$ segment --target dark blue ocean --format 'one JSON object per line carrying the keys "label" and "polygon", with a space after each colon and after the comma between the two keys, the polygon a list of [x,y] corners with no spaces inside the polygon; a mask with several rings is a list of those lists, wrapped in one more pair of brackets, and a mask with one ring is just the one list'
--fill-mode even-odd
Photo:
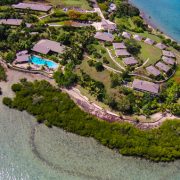
{"label": "dark blue ocean", "polygon": [[146,14],[146,18],[147,17],[151,16],[151,22],[159,29],[165,33],[170,36],[177,41],[180,42],[180,0],[130,0],[131,2],[143,12]]}

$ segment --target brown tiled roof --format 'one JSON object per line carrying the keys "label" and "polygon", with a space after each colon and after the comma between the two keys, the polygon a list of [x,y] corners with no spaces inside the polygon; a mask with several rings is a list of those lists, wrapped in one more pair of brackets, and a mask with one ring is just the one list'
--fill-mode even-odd
{"label": "brown tiled roof", "polygon": [[34,46],[32,49],[33,51],[44,54],[48,54],[50,51],[58,53],[63,53],[63,52],[65,48],[66,47],[57,42],[46,39],[43,39],[41,40],[36,44]]}
{"label": "brown tiled roof", "polygon": [[134,36],[133,34],[133,38],[138,41],[142,41],[143,37],[135,34]]}
{"label": "brown tiled roof", "polygon": [[108,20],[104,20],[103,18],[102,23],[102,27],[106,30],[115,30],[116,28],[116,24]]}
{"label": "brown tiled roof", "polygon": [[153,45],[155,41],[149,38],[146,38],[146,40],[144,42],[150,45]]}
{"label": "brown tiled roof", "polygon": [[155,45],[156,47],[162,50],[166,48],[167,48],[167,46],[161,43],[159,43]]}
{"label": "brown tiled roof", "polygon": [[164,56],[163,55],[162,60],[167,64],[174,65],[175,64],[175,60],[171,58]]}
{"label": "brown tiled roof", "polygon": [[145,69],[149,72],[147,73],[149,73],[155,76],[155,77],[160,75],[161,73],[158,69],[153,66],[150,66]]}
{"label": "brown tiled roof", "polygon": [[94,37],[97,39],[104,41],[113,42],[114,38],[114,36],[112,34],[104,32],[97,32]]}
{"label": "brown tiled roof", "polygon": [[171,68],[165,64],[161,62],[158,62],[155,66],[159,68],[161,70],[167,73]]}
{"label": "brown tiled roof", "polygon": [[22,9],[29,9],[37,11],[41,11],[45,12],[49,11],[52,7],[53,6],[41,4],[29,3],[18,3],[20,4],[16,4],[12,5],[13,8]]}
{"label": "brown tiled roof", "polygon": [[159,85],[151,82],[141,80],[135,79],[133,82],[132,87],[137,90],[151,92],[149,93],[158,94],[159,92]]}
{"label": "brown tiled roof", "polygon": [[127,32],[123,32],[122,35],[124,37],[128,39],[132,38],[131,37],[131,34]]}
{"label": "brown tiled roof", "polygon": [[126,47],[124,43],[123,42],[121,43],[113,43],[114,50],[115,49],[126,49]]}
{"label": "brown tiled roof", "polygon": [[20,26],[23,20],[21,19],[0,19],[0,24],[4,24],[14,26]]}
{"label": "brown tiled roof", "polygon": [[117,49],[119,50],[115,50],[116,56],[130,56],[130,53],[125,49]]}
{"label": "brown tiled roof", "polygon": [[164,50],[161,52],[163,52],[163,56],[165,56],[175,58],[175,54],[173,52]]}
{"label": "brown tiled roof", "polygon": [[133,57],[129,57],[127,58],[123,58],[123,62],[127,65],[134,65],[138,63],[138,61]]}

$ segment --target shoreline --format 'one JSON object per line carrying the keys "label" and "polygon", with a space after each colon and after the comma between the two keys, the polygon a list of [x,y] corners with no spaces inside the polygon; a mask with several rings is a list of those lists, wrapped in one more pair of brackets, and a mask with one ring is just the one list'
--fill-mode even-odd
{"label": "shoreline", "polygon": [[152,19],[153,18],[148,18],[152,16],[148,16],[148,15],[145,11],[140,9],[141,8],[136,7],[138,6],[131,1],[133,0],[128,0],[129,3],[139,9],[140,13],[140,16],[148,26],[148,28],[152,29],[152,31],[155,31],[153,32],[158,33],[162,35],[167,39],[171,39],[173,41],[178,43],[179,45],[180,43],[180,42],[179,42],[169,35],[167,35],[169,34],[163,31],[165,30],[162,30],[162,28],[154,23]]}

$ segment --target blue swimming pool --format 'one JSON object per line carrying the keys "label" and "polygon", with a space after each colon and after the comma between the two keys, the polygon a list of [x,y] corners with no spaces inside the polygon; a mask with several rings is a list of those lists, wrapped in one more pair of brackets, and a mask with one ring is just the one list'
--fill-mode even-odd
{"label": "blue swimming pool", "polygon": [[32,56],[30,59],[30,62],[36,65],[41,66],[46,66],[50,68],[56,69],[58,66],[58,64],[52,61],[44,59],[40,57],[36,56]]}

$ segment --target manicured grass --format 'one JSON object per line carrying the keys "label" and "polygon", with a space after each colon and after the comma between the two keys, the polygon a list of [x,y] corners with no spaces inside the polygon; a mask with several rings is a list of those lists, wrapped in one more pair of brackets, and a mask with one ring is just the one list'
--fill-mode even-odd
{"label": "manicured grass", "polygon": [[[93,57],[94,56],[90,56],[94,59],[96,59],[103,63],[103,57],[105,57],[106,57],[109,62],[109,64],[104,64],[112,68],[117,70],[121,70],[122,69],[118,67],[113,61],[110,57],[108,53],[104,47],[103,48],[103,44],[97,44],[99,45],[95,45],[93,46],[97,49],[98,53],[100,53],[102,56],[102,58],[98,59]],[[102,51],[105,51],[105,53],[102,53]],[[107,49],[113,49],[111,48],[113,47],[109,48]],[[113,56],[115,55],[113,54],[112,54]]]}
{"label": "manicured grass", "polygon": [[[107,70],[101,71],[103,72],[99,72],[94,68],[96,67],[90,67],[87,62],[88,60],[89,59],[84,59],[79,67],[77,67],[79,68],[83,70],[83,71],[89,75],[90,75],[90,77],[98,81],[101,81],[105,86],[108,91],[110,87],[110,72]],[[77,71],[75,72],[79,73],[79,70],[77,69]]]}
{"label": "manicured grass", "polygon": [[85,0],[47,0],[53,5],[63,5],[69,7],[78,7],[84,9],[91,9],[87,1]]}
{"label": "manicured grass", "polygon": [[149,60],[147,64],[145,65],[147,66],[151,64],[154,64],[155,63],[161,58],[162,54],[161,50],[153,46],[147,44],[143,42],[137,42],[141,45],[142,49],[141,47],[141,53],[139,54],[139,58],[143,60],[145,62],[149,57]]}

